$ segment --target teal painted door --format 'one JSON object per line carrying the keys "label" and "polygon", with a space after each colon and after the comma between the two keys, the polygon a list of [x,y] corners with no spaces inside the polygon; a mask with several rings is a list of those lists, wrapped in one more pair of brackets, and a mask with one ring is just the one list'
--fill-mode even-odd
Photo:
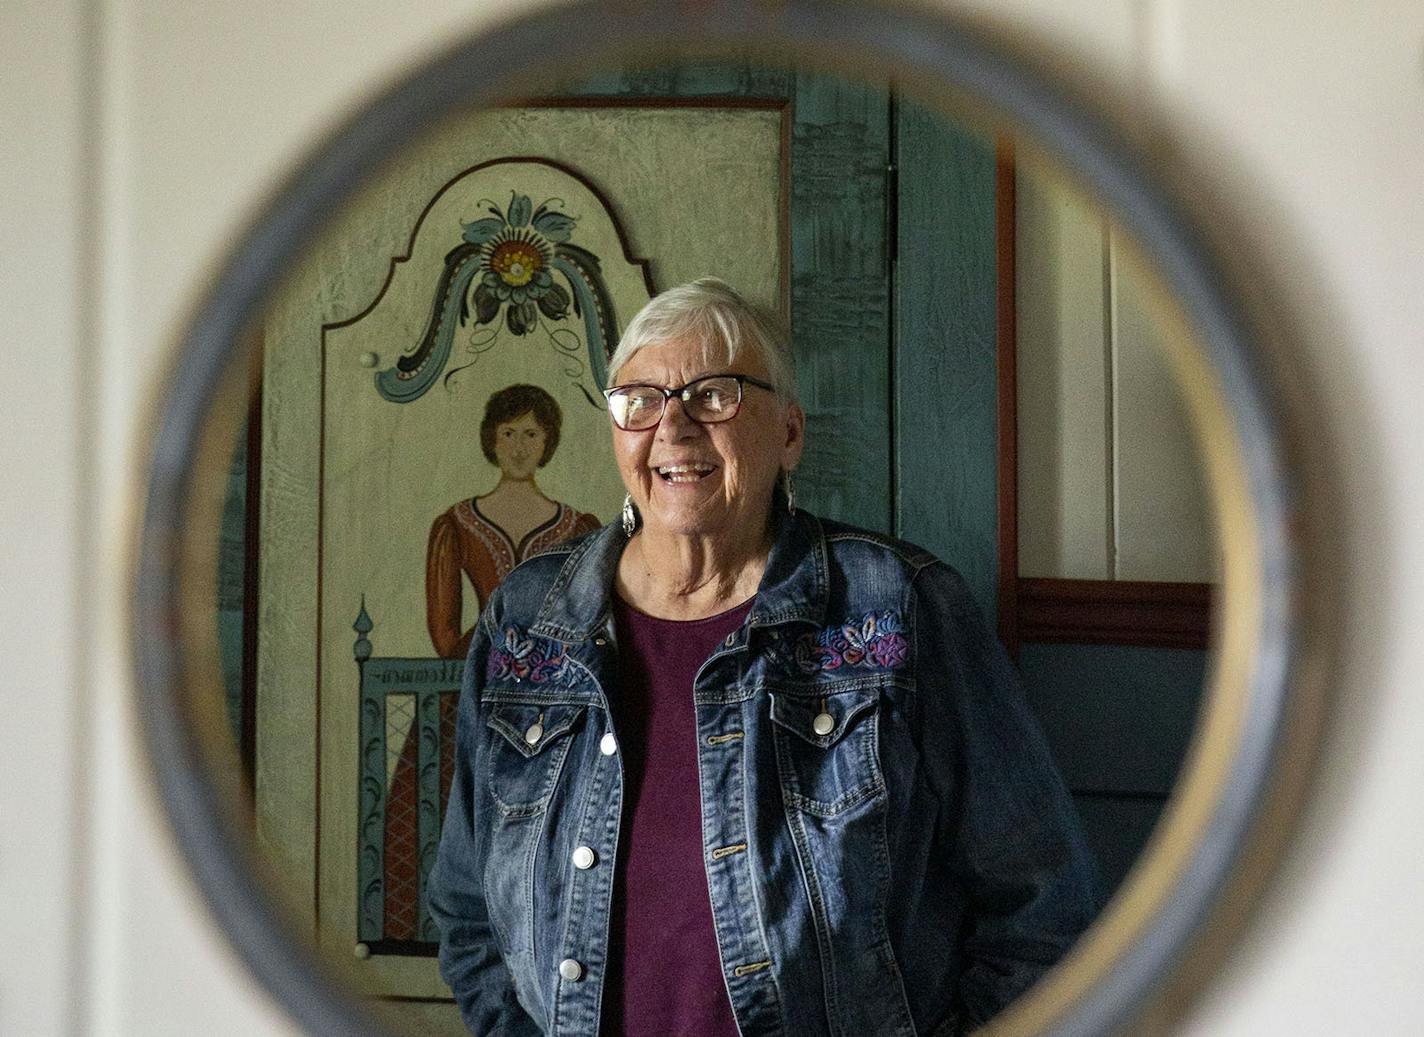
{"label": "teal painted door", "polygon": [[896,534],[929,548],[960,571],[994,628],[998,577],[997,424],[997,251],[995,213],[996,166],[994,141],[918,105],[901,100],[895,104],[893,120],[897,174],[896,251],[892,337],[894,460],[893,510]]}

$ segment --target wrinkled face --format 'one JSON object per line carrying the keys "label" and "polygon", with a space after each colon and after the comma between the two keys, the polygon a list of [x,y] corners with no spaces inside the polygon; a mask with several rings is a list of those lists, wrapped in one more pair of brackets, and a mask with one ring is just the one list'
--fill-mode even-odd
{"label": "wrinkled face", "polygon": [[498,465],[505,477],[514,479],[527,480],[533,477],[545,449],[546,433],[531,411],[510,421],[495,425],[494,452]]}
{"label": "wrinkled face", "polygon": [[[741,535],[764,528],[775,482],[782,468],[793,468],[801,455],[804,415],[798,406],[782,404],[773,393],[747,384],[738,414],[728,421],[703,426],[686,417],[680,398],[668,401],[659,426],[639,432],[626,432],[611,423],[615,452],[623,481],[648,528],[684,535],[706,536]],[[765,380],[768,373],[762,360],[751,351],[736,363],[708,361],[699,347],[674,341],[642,347],[618,372],[616,384],[640,383],[675,389],[708,374],[743,374]]]}

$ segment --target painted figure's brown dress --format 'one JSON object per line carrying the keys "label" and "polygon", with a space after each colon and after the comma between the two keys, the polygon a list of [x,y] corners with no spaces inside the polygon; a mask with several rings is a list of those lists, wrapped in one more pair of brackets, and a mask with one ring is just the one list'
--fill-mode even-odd
{"label": "painted figure's brown dress", "polygon": [[532,530],[516,545],[505,531],[481,513],[474,499],[463,500],[434,519],[428,543],[426,583],[427,621],[430,636],[438,656],[463,659],[468,652],[474,624],[461,623],[462,572],[472,583],[481,607],[505,576],[520,562],[567,539],[597,529],[602,523],[594,516],[559,503],[554,517]]}
{"label": "painted figure's brown dress", "polygon": [[[504,530],[481,513],[474,499],[462,500],[434,519],[428,542],[426,580],[427,624],[436,653],[443,658],[465,658],[473,632],[474,617],[465,630],[462,620],[462,574],[471,581],[481,607],[506,575],[520,562],[567,539],[594,530],[602,524],[596,517],[559,503],[553,518],[527,533],[517,545]],[[418,939],[419,861],[416,808],[417,801],[418,731],[413,724],[405,739],[389,785],[384,847],[385,898],[384,935],[389,940]],[[456,694],[440,695],[441,753],[440,767],[441,809],[442,818],[452,775]]]}

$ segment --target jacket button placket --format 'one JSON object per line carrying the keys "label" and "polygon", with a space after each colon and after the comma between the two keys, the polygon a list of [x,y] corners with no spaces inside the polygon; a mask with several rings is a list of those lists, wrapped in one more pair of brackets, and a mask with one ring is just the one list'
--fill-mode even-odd
{"label": "jacket button placket", "polygon": [[619,834],[623,789],[622,764],[608,711],[590,709],[590,715],[604,717],[604,729],[595,751],[579,754],[580,766],[593,768],[574,850],[568,855],[572,866],[562,943],[552,952],[557,956],[557,980],[551,1033],[558,1035],[584,1035],[598,1031],[603,980],[607,958],[608,927],[611,914],[615,857]]}
{"label": "jacket button placket", "polygon": [[[749,834],[750,819],[745,813],[747,743],[744,702],[697,702],[698,757],[705,867],[724,976],[736,1019],[743,1033],[782,1034],[783,1022],[769,949],[766,943],[755,888]],[[730,672],[724,672],[720,687],[733,686]],[[715,678],[715,661],[702,675]],[[719,687],[711,678],[704,686]]]}

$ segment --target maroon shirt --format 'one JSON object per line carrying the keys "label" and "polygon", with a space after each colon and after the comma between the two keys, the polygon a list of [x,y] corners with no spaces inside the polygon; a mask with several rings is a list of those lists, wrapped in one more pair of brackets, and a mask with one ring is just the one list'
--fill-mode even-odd
{"label": "maroon shirt", "polygon": [[639,612],[615,597],[614,616],[619,648],[619,687],[609,696],[625,775],[625,804],[616,866],[600,1034],[633,1037],[737,1037],[738,1031],[726,992],[712,918],[702,841],[695,710],[692,689],[695,674],[722,640],[743,624],[753,600],[718,615],[690,622],[658,619]]}

